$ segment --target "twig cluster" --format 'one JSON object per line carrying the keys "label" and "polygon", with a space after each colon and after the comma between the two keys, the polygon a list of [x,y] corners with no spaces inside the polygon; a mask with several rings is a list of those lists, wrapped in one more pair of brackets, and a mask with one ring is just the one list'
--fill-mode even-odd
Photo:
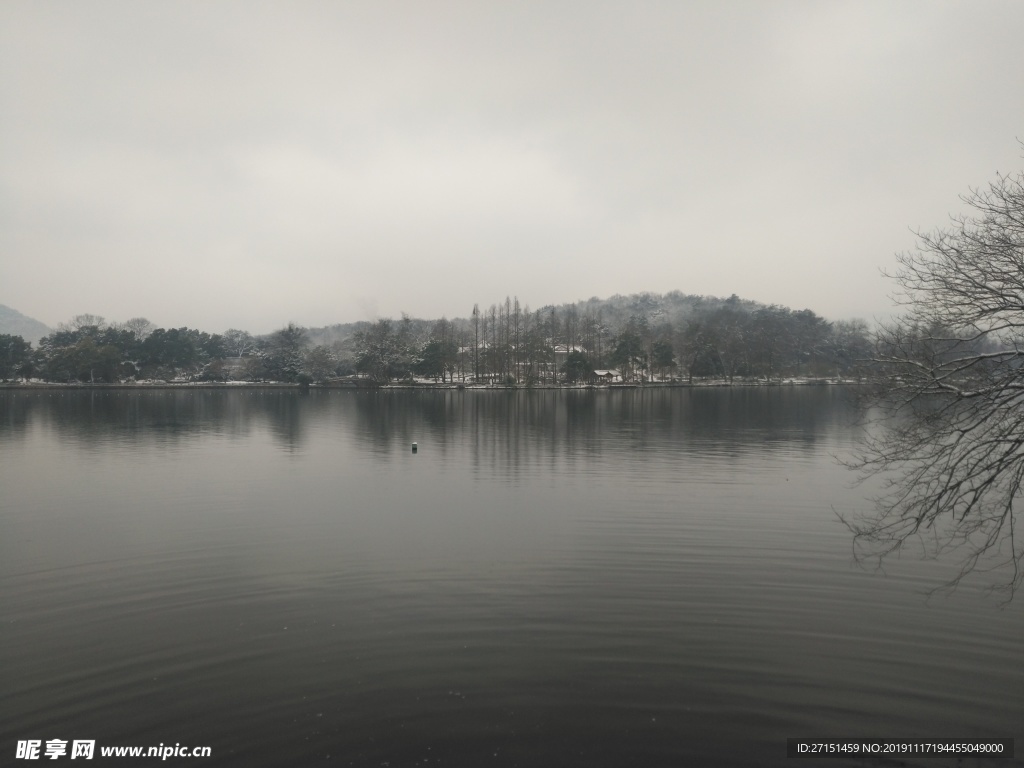
{"label": "twig cluster", "polygon": [[857,557],[880,560],[919,540],[935,555],[954,548],[963,554],[962,568],[946,586],[953,587],[970,572],[997,570],[999,587],[1012,594],[1021,583],[1024,548],[1015,533],[1015,506],[1020,504],[1024,470],[1024,174],[1011,177],[999,176],[986,190],[974,190],[963,198],[974,214],[953,218],[953,227],[920,236],[917,251],[898,255],[900,268],[893,276],[901,289],[896,299],[908,308],[907,315],[881,328],[877,335],[871,388],[866,396],[877,419],[866,436],[862,451],[851,463],[866,476],[883,476],[885,484],[874,514],[858,520],[844,520],[853,532]]}

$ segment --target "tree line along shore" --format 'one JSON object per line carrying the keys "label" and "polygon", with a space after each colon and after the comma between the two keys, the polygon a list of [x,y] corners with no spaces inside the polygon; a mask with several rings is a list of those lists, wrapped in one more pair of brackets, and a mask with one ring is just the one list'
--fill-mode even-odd
{"label": "tree line along shore", "polygon": [[468,318],[427,320],[408,317],[307,329],[291,323],[268,335],[255,335],[235,328],[216,335],[190,328],[158,328],[144,318],[108,323],[97,315],[78,315],[33,345],[17,335],[0,334],[0,380],[13,384],[112,385],[169,385],[288,384],[328,386],[465,386],[520,387],[674,385],[856,379],[871,351],[869,327],[863,320],[828,321],[811,311],[740,300],[672,294],[640,294],[532,310],[511,297],[482,311],[477,304]]}

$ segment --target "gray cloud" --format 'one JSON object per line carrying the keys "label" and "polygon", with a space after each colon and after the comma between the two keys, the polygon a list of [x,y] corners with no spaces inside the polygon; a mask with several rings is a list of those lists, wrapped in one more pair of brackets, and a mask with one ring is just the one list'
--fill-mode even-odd
{"label": "gray cloud", "polygon": [[1017,3],[345,3],[14,3],[0,5],[0,301],[51,324],[83,310],[121,319],[142,313],[162,325],[269,330],[289,320],[315,325],[381,314],[454,315],[513,293],[532,305],[640,290],[730,294],[813,309],[830,317],[883,315],[890,307],[879,269],[914,241],[908,227],[941,225],[958,206],[958,194],[1020,164],[1024,103],[1017,97],[1024,58],[1018,38],[1024,7]]}

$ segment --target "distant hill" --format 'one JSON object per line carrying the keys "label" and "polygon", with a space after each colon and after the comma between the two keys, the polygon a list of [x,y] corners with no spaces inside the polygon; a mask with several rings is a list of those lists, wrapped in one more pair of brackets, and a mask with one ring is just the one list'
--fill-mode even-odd
{"label": "distant hill", "polygon": [[0,304],[0,334],[17,335],[36,346],[42,337],[51,334],[54,330],[43,323],[27,316],[7,306]]}
{"label": "distant hill", "polygon": [[[596,297],[575,302],[531,308],[531,312],[539,310],[542,317],[549,317],[554,310],[561,318],[569,311],[575,311],[580,317],[600,315],[602,324],[616,332],[632,318],[642,318],[653,326],[668,323],[682,325],[690,318],[725,307],[748,313],[765,308],[764,304],[732,295],[728,298],[686,294],[679,291],[672,291],[664,295],[648,292],[629,295],[616,295],[604,299]],[[369,328],[369,322],[357,322],[307,329],[307,337],[311,345],[348,344],[355,332]],[[414,336],[422,336],[429,333],[434,320],[412,318]],[[468,330],[472,328],[472,318],[452,317],[451,321],[457,329]],[[489,306],[480,304],[480,310],[485,315],[489,312]]]}
{"label": "distant hill", "polygon": [[548,305],[540,308],[542,315],[550,313],[553,309],[562,314],[573,308],[582,316],[602,314],[602,322],[614,328],[622,327],[630,318],[642,318],[653,326],[665,323],[681,324],[691,317],[725,307],[749,313],[765,307],[762,303],[740,298],[735,295],[726,298],[682,293],[675,289],[665,294],[646,292],[628,295],[619,294],[603,299],[597,297],[558,306]]}

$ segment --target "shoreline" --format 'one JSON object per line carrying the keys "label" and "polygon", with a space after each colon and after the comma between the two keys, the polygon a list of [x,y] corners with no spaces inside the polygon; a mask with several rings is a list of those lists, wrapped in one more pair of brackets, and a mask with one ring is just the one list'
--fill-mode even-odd
{"label": "shoreline", "polygon": [[794,378],[765,381],[740,381],[710,380],[695,382],[661,382],[570,385],[566,384],[510,385],[418,382],[380,385],[362,381],[304,385],[299,383],[279,382],[158,382],[108,383],[10,382],[0,383],[0,391],[67,390],[131,390],[138,391],[181,390],[253,390],[271,389],[304,391],[319,390],[385,391],[390,390],[499,391],[570,390],[612,391],[625,390],[677,389],[806,386],[847,386],[859,384],[856,380],[836,378]]}

